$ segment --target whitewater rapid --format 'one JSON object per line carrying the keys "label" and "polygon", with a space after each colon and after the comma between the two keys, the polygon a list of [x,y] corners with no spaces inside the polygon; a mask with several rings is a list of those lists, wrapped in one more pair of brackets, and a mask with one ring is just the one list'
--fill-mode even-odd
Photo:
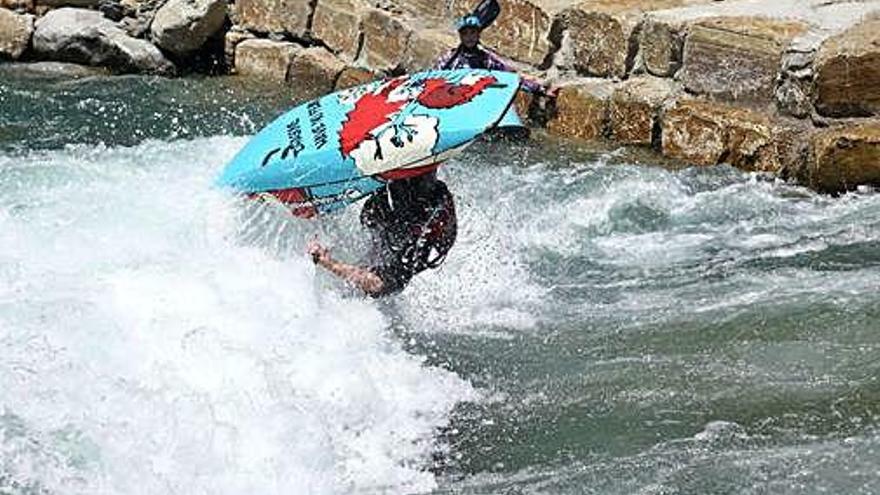
{"label": "whitewater rapid", "polygon": [[[435,487],[430,459],[444,448],[435,438],[457,403],[477,398],[470,383],[406,350],[390,329],[389,320],[374,303],[345,293],[319,274],[302,253],[300,241],[264,243],[276,234],[267,230],[259,243],[245,240],[241,203],[211,185],[220,168],[244,142],[243,138],[215,137],[167,142],[151,140],[135,146],[72,145],[61,149],[0,154],[0,388],[0,491],[37,490],[69,494],[150,493],[225,494],[420,492]],[[276,235],[303,237],[312,233],[294,226]]]}

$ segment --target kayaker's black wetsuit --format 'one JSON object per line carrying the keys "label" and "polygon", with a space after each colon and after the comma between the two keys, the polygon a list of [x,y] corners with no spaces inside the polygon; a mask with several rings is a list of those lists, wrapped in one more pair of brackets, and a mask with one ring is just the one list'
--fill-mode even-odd
{"label": "kayaker's black wetsuit", "polygon": [[368,268],[383,280],[382,291],[372,296],[380,297],[401,291],[414,275],[429,268],[436,268],[441,264],[456,238],[457,228],[453,198],[445,184],[430,173],[418,177],[390,182],[367,200],[361,213],[361,223],[370,230],[372,243]]}

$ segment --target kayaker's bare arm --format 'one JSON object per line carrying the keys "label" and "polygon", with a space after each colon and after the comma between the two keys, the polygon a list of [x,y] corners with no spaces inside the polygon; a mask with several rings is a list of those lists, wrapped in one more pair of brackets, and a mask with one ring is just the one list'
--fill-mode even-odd
{"label": "kayaker's bare arm", "polygon": [[366,268],[333,259],[327,248],[314,240],[307,245],[307,251],[315,263],[323,267],[332,273],[353,285],[369,295],[375,295],[380,293],[384,287],[382,279],[370,270]]}

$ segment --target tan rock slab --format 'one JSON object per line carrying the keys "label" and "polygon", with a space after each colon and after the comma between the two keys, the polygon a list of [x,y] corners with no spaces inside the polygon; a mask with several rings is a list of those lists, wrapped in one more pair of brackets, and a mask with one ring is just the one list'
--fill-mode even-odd
{"label": "tan rock slab", "polygon": [[239,75],[258,78],[276,82],[286,82],[290,67],[297,53],[302,48],[291,42],[280,42],[263,39],[251,39],[240,42],[235,48],[235,72]]}
{"label": "tan rock slab", "polygon": [[835,193],[854,189],[860,185],[880,186],[880,119],[865,123],[820,131],[813,137],[813,147],[815,159],[811,169],[810,185],[820,191]]}
{"label": "tan rock slab", "polygon": [[373,81],[379,78],[380,76],[374,72],[363,68],[355,67],[345,67],[337,79],[336,84],[336,90],[346,89]]}
{"label": "tan rock slab", "polygon": [[609,116],[611,135],[615,141],[623,144],[650,145],[659,135],[655,136],[655,126],[659,121],[659,114],[663,105],[677,90],[676,84],[672,81],[651,76],[642,76],[622,82],[615,88],[610,101]]}
{"label": "tan rock slab", "polygon": [[667,19],[648,14],[643,22],[639,38],[641,59],[644,69],[650,74],[661,77],[671,77],[677,72],[681,65],[684,39],[684,32],[685,22]]}
{"label": "tan rock slab", "polygon": [[880,15],[875,15],[844,32],[827,40],[821,47],[814,63],[815,76],[814,89],[814,104],[820,114],[833,117],[852,116],[867,116],[880,114]]}
{"label": "tan rock slab", "polygon": [[34,17],[28,14],[19,14],[8,9],[0,8],[0,59],[10,59],[15,60],[21,57],[28,47],[34,31]]}
{"label": "tan rock slab", "polygon": [[638,28],[645,14],[652,11],[706,2],[708,0],[587,0],[560,14],[560,22],[551,35],[551,39],[559,46],[560,50],[555,57],[556,65],[564,69],[573,69],[582,74],[592,76],[622,78],[627,74],[635,60],[638,44]]}
{"label": "tan rock slab", "polygon": [[362,21],[362,27],[364,34],[364,43],[359,60],[362,64],[371,69],[388,72],[393,71],[400,67],[412,32],[410,27],[389,13],[375,9],[370,9]]}
{"label": "tan rock slab", "polygon": [[430,69],[441,56],[458,45],[458,37],[448,30],[441,29],[414,30],[409,40],[401,65],[404,72],[415,72]]}
{"label": "tan rock slab", "polygon": [[548,131],[561,136],[577,138],[587,140],[595,140],[605,137],[607,133],[608,111],[610,99],[613,91],[613,83],[609,81],[600,79],[593,79],[562,87],[559,92],[556,101],[556,115],[547,124]]}
{"label": "tan rock slab", "polygon": [[255,38],[255,35],[249,32],[233,28],[226,32],[224,38],[224,59],[226,66],[235,71],[235,51],[238,44],[246,40]]}
{"label": "tan rock slab", "polygon": [[310,47],[297,52],[290,66],[287,78],[289,83],[295,87],[297,94],[305,99],[313,99],[328,94],[334,90],[336,81],[345,68],[345,64],[330,52],[321,47]]}
{"label": "tan rock slab", "polygon": [[[453,2],[430,0],[407,0],[402,2],[398,2],[394,5],[408,14],[425,20],[427,23],[441,27],[446,27],[451,31],[453,30],[454,18],[466,12],[470,12],[473,7],[469,2],[458,1],[454,3]],[[506,0],[501,0],[503,9],[506,8]]]}
{"label": "tan rock slab", "polygon": [[755,17],[724,17],[703,20],[691,26],[684,44],[683,62],[679,77],[685,87],[691,92],[726,101],[760,104],[768,104],[774,101],[775,81],[780,70],[783,52],[792,40],[806,31],[807,26],[802,22]]}
{"label": "tan rock slab", "polygon": [[353,60],[357,58],[362,36],[361,27],[361,19],[365,12],[365,6],[358,0],[319,0],[316,5],[311,29],[313,37],[320,40],[335,53],[346,60]]}
{"label": "tan rock slab", "polygon": [[664,111],[661,119],[662,137],[662,151],[665,156],[697,165],[709,165],[728,163],[741,169],[753,171],[776,171],[781,168],[780,151],[776,139],[777,130],[768,117],[757,112],[716,102],[686,99],[677,101]]}
{"label": "tan rock slab", "polygon": [[537,66],[541,64],[547,56],[551,47],[548,37],[552,20],[549,14],[533,3],[527,0],[503,0],[502,5],[502,12],[492,26],[484,31],[482,41],[485,45],[507,58]]}
{"label": "tan rock slab", "polygon": [[312,6],[309,0],[236,0],[235,5],[235,14],[240,28],[259,33],[284,33],[300,38],[304,37],[308,29],[309,18],[312,13]]}

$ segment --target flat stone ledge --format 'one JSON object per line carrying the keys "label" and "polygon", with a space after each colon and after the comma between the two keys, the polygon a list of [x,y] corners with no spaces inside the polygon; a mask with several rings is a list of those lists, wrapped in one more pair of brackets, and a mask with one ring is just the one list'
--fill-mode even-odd
{"label": "flat stone ledge", "polygon": [[111,74],[107,68],[82,65],[73,63],[45,61],[47,62],[16,62],[0,64],[0,74],[14,74],[18,76],[44,78],[65,78],[76,79],[88,77],[107,76]]}

